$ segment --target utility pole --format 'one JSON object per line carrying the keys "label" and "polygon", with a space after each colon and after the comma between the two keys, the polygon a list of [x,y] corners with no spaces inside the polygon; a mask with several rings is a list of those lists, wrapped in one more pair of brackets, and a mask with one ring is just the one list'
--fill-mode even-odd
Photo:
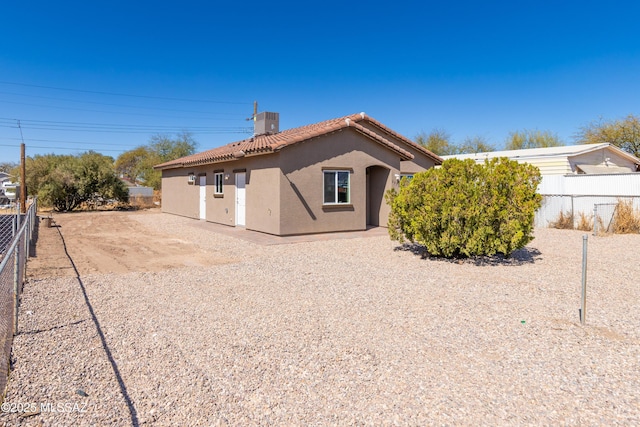
{"label": "utility pole", "polygon": [[26,175],[25,152],[25,147],[24,140],[21,127],[20,120],[17,120],[17,124],[20,131],[21,139],[22,140],[21,144],[20,167],[20,173],[21,177],[20,182],[20,211],[22,214],[26,213]]}

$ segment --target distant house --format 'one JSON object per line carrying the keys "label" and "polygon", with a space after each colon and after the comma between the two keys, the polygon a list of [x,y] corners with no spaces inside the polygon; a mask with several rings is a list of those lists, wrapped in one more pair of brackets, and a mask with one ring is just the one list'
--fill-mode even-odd
{"label": "distant house", "polygon": [[[5,183],[7,184],[11,183],[11,178],[9,174],[5,172],[0,172],[0,206],[5,206],[9,205],[11,201],[7,196],[6,192],[5,191]],[[15,196],[15,192],[10,195]]]}
{"label": "distant house", "polygon": [[552,175],[581,174],[602,174],[638,172],[640,165],[640,159],[628,153],[609,143],[591,144],[567,146],[527,149],[489,152],[444,156],[443,159],[455,158],[462,159],[472,159],[478,162],[484,162],[484,160],[499,157],[506,157],[521,163],[527,163],[537,166],[543,176]]}
{"label": "distant house", "polygon": [[278,235],[364,230],[369,226],[386,226],[390,209],[384,199],[385,192],[398,184],[401,176],[414,174],[440,164],[441,158],[363,113],[343,117],[279,132],[279,113],[259,113],[254,121],[255,135],[250,138],[155,166],[162,171],[162,208],[165,212],[258,231]]}
{"label": "distant house", "polygon": [[[537,166],[540,170],[542,179],[537,191],[543,196],[542,207],[536,212],[535,223],[536,227],[546,227],[555,222],[563,215],[572,218],[575,227],[582,216],[592,223],[610,224],[617,205],[621,201],[630,201],[636,209],[640,207],[640,159],[609,143],[580,145],[479,153],[449,156],[443,158],[473,159],[478,162],[497,157],[507,157],[522,163],[527,163]],[[594,222],[594,215],[599,219]]]}

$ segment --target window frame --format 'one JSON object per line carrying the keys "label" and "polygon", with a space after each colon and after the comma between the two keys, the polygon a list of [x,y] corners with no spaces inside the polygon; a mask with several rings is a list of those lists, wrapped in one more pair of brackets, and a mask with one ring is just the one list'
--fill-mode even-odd
{"label": "window frame", "polygon": [[[322,169],[323,175],[322,183],[323,193],[322,195],[323,205],[328,206],[344,206],[351,205],[351,197],[350,193],[351,187],[351,177],[352,171],[348,169]],[[333,173],[333,201],[327,201],[326,199],[327,193],[326,176]],[[346,189],[346,201],[340,201],[340,195],[339,188],[344,188],[345,186],[339,184],[339,177],[341,173],[347,174]]]}
{"label": "window frame", "polygon": [[214,195],[223,195],[224,193],[224,172],[214,172]]}
{"label": "window frame", "polygon": [[410,183],[414,176],[414,173],[401,173],[400,176],[400,180],[401,182],[404,177],[407,184]]}

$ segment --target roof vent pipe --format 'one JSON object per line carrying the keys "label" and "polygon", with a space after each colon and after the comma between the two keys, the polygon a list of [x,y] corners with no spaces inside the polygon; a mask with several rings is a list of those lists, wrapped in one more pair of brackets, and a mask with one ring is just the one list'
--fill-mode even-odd
{"label": "roof vent pipe", "polygon": [[349,127],[350,125],[350,120],[351,119],[347,118],[345,120],[347,126]]}

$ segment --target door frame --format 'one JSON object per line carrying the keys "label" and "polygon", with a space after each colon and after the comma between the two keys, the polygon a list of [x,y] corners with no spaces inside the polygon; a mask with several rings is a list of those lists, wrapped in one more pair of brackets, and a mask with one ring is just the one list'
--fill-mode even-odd
{"label": "door frame", "polygon": [[[243,227],[246,226],[246,172],[236,172],[235,175],[236,197],[235,204],[235,225]],[[239,202],[242,200],[242,203]]]}
{"label": "door frame", "polygon": [[199,218],[206,220],[206,175],[199,175]]}

